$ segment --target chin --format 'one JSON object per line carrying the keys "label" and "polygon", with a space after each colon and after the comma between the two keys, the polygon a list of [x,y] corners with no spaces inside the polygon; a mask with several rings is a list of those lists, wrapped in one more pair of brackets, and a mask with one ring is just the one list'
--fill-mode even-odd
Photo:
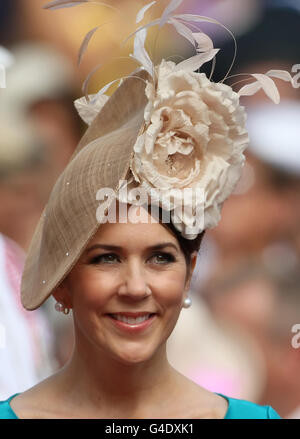
{"label": "chin", "polygon": [[114,353],[114,357],[116,358],[118,362],[122,363],[124,365],[129,365],[127,366],[133,365],[140,364],[146,361],[148,361],[152,358],[154,354],[154,350],[145,349],[143,350],[140,346],[136,346],[135,348],[130,347],[126,348],[121,351],[117,352]]}

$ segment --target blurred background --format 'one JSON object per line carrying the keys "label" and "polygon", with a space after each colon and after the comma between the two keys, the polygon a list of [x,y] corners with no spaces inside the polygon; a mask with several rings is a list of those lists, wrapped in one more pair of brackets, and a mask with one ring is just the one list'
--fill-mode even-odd
{"label": "blurred background", "polygon": [[[300,80],[298,89],[281,80],[276,81],[281,97],[281,104],[275,105],[261,92],[241,100],[248,113],[247,125],[251,143],[246,155],[247,160],[242,177],[231,198],[224,204],[221,221],[217,228],[207,231],[199,255],[191,287],[192,307],[182,312],[177,325],[168,342],[168,356],[172,365],[191,379],[209,390],[271,406],[284,418],[300,418],[300,350],[296,328],[300,323]],[[72,102],[83,95],[83,82],[91,71],[88,93],[95,93],[107,83],[130,73],[137,66],[128,56],[132,51],[132,39],[121,49],[120,44],[136,28],[135,15],[148,1],[106,0],[109,4],[119,9],[121,14],[107,7],[90,4],[52,11],[43,9],[44,0],[0,0],[0,65],[5,67],[5,78],[1,77],[0,102],[0,400],[30,387],[60,368],[68,359],[72,351],[73,335],[72,318],[54,311],[54,301],[51,297],[40,309],[30,312],[23,310],[18,297],[23,264],[32,235],[56,179],[66,165],[86,127],[77,114]],[[225,82],[237,90],[246,83],[234,84],[242,78],[231,76],[240,73],[264,73],[271,69],[285,69],[294,76],[300,73],[300,5],[298,0],[185,0],[177,12],[195,13],[215,18],[231,30],[237,39],[237,58]],[[192,55],[191,46],[168,25],[159,32],[156,26],[148,31],[147,49],[157,64],[163,57],[176,61]],[[215,48],[220,48],[212,78],[216,83],[227,75],[234,56],[234,43],[229,33],[222,27],[207,23],[200,26],[213,40]],[[97,25],[102,25],[94,35],[80,65],[77,61],[80,44],[87,33]],[[159,17],[169,1],[162,0],[147,11],[143,23]],[[210,75],[213,63],[208,63],[201,70]],[[115,88],[114,84],[107,94],[111,94]]]}

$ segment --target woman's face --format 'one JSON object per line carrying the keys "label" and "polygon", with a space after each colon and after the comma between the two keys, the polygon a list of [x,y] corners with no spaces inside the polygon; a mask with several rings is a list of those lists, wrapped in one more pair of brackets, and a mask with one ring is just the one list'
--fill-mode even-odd
{"label": "woman's face", "polygon": [[[150,223],[150,215],[143,209],[143,214],[149,218],[149,223],[106,223],[101,225],[77,263],[54,295],[56,299],[73,308],[76,336],[77,340],[84,340],[86,345],[96,348],[100,351],[126,364],[142,362],[152,357],[160,346],[167,340],[176,323],[189,287],[192,270],[196,262],[196,252],[192,256],[192,266],[188,277],[185,258],[176,238],[167,228],[158,223]],[[126,320],[131,316],[141,313],[138,320]]]}

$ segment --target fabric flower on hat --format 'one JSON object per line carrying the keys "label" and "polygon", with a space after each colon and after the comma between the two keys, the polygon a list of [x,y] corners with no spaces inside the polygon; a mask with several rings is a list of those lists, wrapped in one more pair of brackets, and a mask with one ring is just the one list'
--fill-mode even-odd
{"label": "fabric flower on hat", "polygon": [[[273,78],[284,80],[296,85],[288,72],[281,70],[271,70],[265,73],[246,74],[255,80],[243,86],[239,91],[235,92],[232,87],[223,83],[229,72],[221,82],[214,82],[199,70],[204,63],[211,61],[213,66],[219,49],[215,49],[209,36],[200,31],[194,33],[189,26],[191,21],[196,28],[196,23],[209,22],[221,26],[229,32],[234,39],[236,56],[236,41],[230,30],[213,18],[190,14],[175,14],[175,10],[179,7],[183,0],[170,0],[161,17],[136,29],[125,41],[134,36],[134,51],[131,57],[140,67],[148,72],[149,76],[145,90],[148,101],[144,113],[144,124],[133,147],[133,153],[130,164],[131,176],[119,187],[127,191],[121,191],[116,195],[120,201],[133,204],[137,201],[130,190],[140,188],[150,195],[150,202],[158,205],[171,213],[172,222],[185,238],[193,239],[205,229],[215,227],[221,218],[221,210],[223,203],[233,191],[241,175],[245,159],[243,152],[250,142],[246,128],[246,115],[244,107],[240,105],[240,97],[253,95],[261,89],[277,105],[281,99]],[[195,55],[177,65],[172,61],[162,60],[159,65],[154,65],[145,47],[148,27],[157,25],[161,28],[165,24],[172,25],[180,35],[190,42],[195,50]],[[96,95],[86,95],[90,74],[84,84],[85,97],[74,102],[79,114],[90,125],[109,98],[104,93],[111,84],[122,79],[116,79],[105,86]],[[88,32],[79,51],[79,60],[81,60],[90,40],[100,26]],[[84,1],[68,2],[62,0],[57,0],[49,3],[48,8],[71,7]],[[153,1],[143,7],[137,14],[136,23],[142,22],[147,11],[159,2]]]}
{"label": "fabric flower on hat", "polygon": [[[205,74],[177,68],[175,62],[163,60],[157,68],[157,91],[152,83],[147,84],[146,92],[149,102],[145,110],[145,131],[137,139],[131,165],[131,169],[136,182],[159,201],[163,209],[172,210],[172,218],[175,226],[184,234],[185,228],[194,225],[197,197],[189,197],[183,192],[183,188],[202,189],[203,196],[197,201],[203,205],[204,220],[199,227],[198,233],[207,228],[214,227],[220,219],[220,206],[231,192],[240,177],[244,158],[243,151],[248,145],[248,136],[245,126],[246,117],[244,109],[239,103],[239,97],[228,85],[210,82]],[[184,215],[184,208],[189,202],[192,208],[185,210],[188,214]],[[173,192],[173,202],[168,203]],[[136,184],[130,183],[128,190]],[[176,193],[174,189],[182,190]],[[189,238],[195,234],[189,234]]]}

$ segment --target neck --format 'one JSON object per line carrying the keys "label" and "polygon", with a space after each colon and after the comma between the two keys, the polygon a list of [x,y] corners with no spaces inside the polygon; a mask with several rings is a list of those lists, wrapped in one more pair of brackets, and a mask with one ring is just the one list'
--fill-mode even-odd
{"label": "neck", "polygon": [[178,388],[179,374],[170,365],[167,359],[165,342],[151,358],[143,362],[126,364],[104,352],[100,352],[97,348],[89,346],[88,350],[86,343],[82,343],[77,338],[71,359],[64,367],[60,373],[61,381],[61,390],[68,394],[77,407],[87,407],[88,412],[103,413],[103,417],[143,417],[155,410],[158,417],[161,409],[161,396],[164,395],[163,404],[165,405],[172,401]]}

